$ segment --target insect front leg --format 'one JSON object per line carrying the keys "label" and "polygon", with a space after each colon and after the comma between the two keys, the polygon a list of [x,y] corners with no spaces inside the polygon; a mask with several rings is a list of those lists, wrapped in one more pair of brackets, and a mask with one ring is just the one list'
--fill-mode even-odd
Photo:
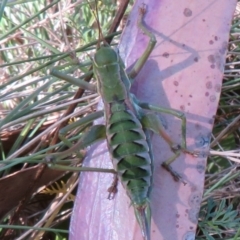
{"label": "insect front leg", "polygon": [[171,173],[175,180],[178,181],[181,177],[177,172],[173,170],[170,164],[178,158],[181,153],[182,152],[190,154],[196,156],[197,154],[196,152],[188,150],[186,143],[186,119],[185,114],[181,112],[176,110],[159,107],[153,106],[147,103],[138,103],[142,108],[150,110],[157,112],[165,113],[173,115],[181,119],[182,122],[181,127],[181,132],[182,136],[181,145],[175,143],[166,132],[160,121],[156,115],[152,113],[145,114],[142,118],[141,121],[143,125],[144,128],[149,129],[158,134],[162,136],[165,141],[167,142],[171,149],[174,153],[174,156],[171,157],[162,163],[162,166]]}
{"label": "insect front leg", "polygon": [[50,73],[52,75],[56,77],[64,80],[83,89],[88,90],[92,92],[97,92],[96,86],[87,82],[82,79],[84,79],[89,76],[92,75],[92,71],[91,71],[86,74],[85,74],[79,78],[75,78],[71,76],[59,71],[55,68],[53,68]]}
{"label": "insect front leg", "polygon": [[144,34],[148,36],[149,38],[149,42],[147,47],[142,55],[137,61],[131,70],[128,74],[129,78],[133,81],[133,80],[137,75],[140,71],[148,59],[156,44],[156,39],[155,35],[146,28],[143,23],[143,18],[146,12],[146,5],[141,6],[139,9],[138,28],[142,30]]}

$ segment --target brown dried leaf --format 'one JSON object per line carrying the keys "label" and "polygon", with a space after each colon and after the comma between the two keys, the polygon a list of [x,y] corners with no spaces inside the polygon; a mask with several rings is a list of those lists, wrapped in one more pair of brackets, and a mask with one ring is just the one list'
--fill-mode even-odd
{"label": "brown dried leaf", "polygon": [[[40,167],[39,165],[32,167],[12,174],[0,179],[0,218],[1,218],[19,204],[19,203],[24,197],[27,193],[28,189],[28,185],[35,179],[35,175],[36,175]],[[64,174],[64,172],[46,168],[43,173],[40,179],[36,182],[34,187],[33,188],[33,192],[37,191],[38,188],[42,186],[46,185],[60,177]]]}

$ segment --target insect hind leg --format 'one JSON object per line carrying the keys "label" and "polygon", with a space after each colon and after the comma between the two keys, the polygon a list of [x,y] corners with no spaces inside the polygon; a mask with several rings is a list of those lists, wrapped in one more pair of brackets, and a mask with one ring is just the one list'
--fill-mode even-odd
{"label": "insect hind leg", "polygon": [[118,178],[118,176],[116,172],[114,175],[114,179],[111,185],[108,189],[109,195],[108,194],[108,199],[110,200],[114,199],[115,196],[117,192]]}
{"label": "insect hind leg", "polygon": [[172,169],[171,164],[173,162],[178,158],[181,153],[181,152],[195,156],[197,155],[197,153],[188,149],[187,150],[186,141],[186,119],[183,113],[170,109],[162,108],[153,106],[147,103],[139,103],[139,105],[143,108],[157,112],[162,112],[171,114],[181,119],[182,121],[182,138],[181,145],[175,143],[166,132],[161,122],[158,118],[154,113],[150,113],[144,114],[144,115],[141,120],[141,124],[142,123],[144,128],[151,130],[155,133],[161,136],[167,142],[170,147],[171,151],[175,154],[171,157],[162,163],[162,165],[166,170],[170,172],[174,179],[175,180],[177,181],[181,179],[181,176],[177,172]]}

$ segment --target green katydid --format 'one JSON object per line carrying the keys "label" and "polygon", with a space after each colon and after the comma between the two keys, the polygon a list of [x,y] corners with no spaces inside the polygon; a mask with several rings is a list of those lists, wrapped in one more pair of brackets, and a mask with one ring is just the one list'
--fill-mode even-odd
{"label": "green katydid", "polygon": [[[108,144],[108,149],[112,159],[116,176],[120,178],[121,182],[130,198],[135,211],[135,214],[141,229],[144,240],[150,240],[151,219],[150,198],[150,194],[152,185],[153,165],[153,158],[151,150],[151,144],[149,135],[149,131],[159,134],[165,139],[175,155],[163,163],[163,167],[167,169],[177,181],[181,177],[171,168],[170,164],[183,152],[191,153],[186,149],[186,119],[183,113],[175,110],[158,107],[139,101],[130,91],[131,84],[148,59],[156,43],[155,37],[143,24],[143,17],[146,11],[145,6],[139,8],[139,15],[138,26],[150,39],[148,45],[143,54],[137,61],[129,73],[127,74],[124,67],[123,62],[118,53],[111,47],[105,43],[101,46],[99,46],[92,60],[94,76],[97,80],[98,85],[97,89],[102,98],[104,105],[104,110],[92,114],[66,127],[60,131],[60,137],[63,142],[67,144],[70,148],[64,152],[52,154],[50,158],[59,160],[70,154],[86,147],[97,141],[106,139]],[[181,145],[175,144],[165,132],[159,119],[154,113],[147,113],[143,110],[150,110],[154,112],[162,112],[174,115],[182,120],[182,140]],[[64,138],[64,134],[71,129],[80,124],[85,124],[105,115],[106,125],[95,125],[87,132],[82,137],[74,146],[70,146],[68,140]],[[80,80],[77,84],[83,88],[93,90],[94,88],[91,84],[83,85]],[[52,74],[58,74],[55,70]],[[80,171],[85,169],[80,167]],[[106,169],[101,171],[107,171]]]}

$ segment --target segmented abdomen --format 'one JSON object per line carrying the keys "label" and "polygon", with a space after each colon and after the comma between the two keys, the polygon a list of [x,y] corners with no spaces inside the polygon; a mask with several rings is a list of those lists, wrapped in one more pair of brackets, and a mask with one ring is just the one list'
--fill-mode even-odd
{"label": "segmented abdomen", "polygon": [[123,185],[133,203],[139,205],[146,203],[149,196],[149,190],[151,186],[152,176],[152,162],[149,151],[149,147],[141,124],[137,117],[128,109],[124,103],[112,103],[110,107],[111,115],[106,119],[108,147],[112,157],[114,167],[121,179]]}

